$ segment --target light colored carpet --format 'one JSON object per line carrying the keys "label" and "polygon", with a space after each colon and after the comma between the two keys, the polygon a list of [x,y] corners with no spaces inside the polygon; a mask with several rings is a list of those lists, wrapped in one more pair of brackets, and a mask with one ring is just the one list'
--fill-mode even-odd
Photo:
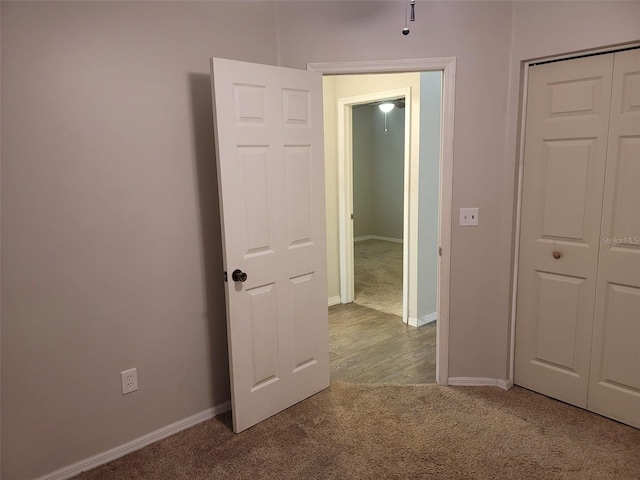
{"label": "light colored carpet", "polygon": [[402,316],[402,306],[403,308],[402,290],[403,244],[379,240],[368,240],[354,243],[354,286],[355,294],[354,303],[393,315]]}
{"label": "light colored carpet", "polygon": [[432,385],[393,386],[338,384],[238,435],[229,431],[229,414],[208,421],[77,477],[83,480],[157,480],[272,479],[276,480],[387,479],[475,480],[480,479],[531,480],[628,480],[640,478],[640,431],[582,410],[517,387],[506,392],[494,387],[443,387]]}

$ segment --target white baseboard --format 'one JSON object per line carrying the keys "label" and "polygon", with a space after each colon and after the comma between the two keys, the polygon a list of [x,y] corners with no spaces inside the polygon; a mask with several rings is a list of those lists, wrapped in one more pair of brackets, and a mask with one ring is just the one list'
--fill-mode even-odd
{"label": "white baseboard", "polygon": [[210,419],[231,409],[230,400],[224,403],[213,407],[169,425],[127,443],[75,463],[38,478],[37,480],[65,480],[80,474],[81,472],[89,470],[109,462],[183,430]]}
{"label": "white baseboard", "polygon": [[510,380],[497,379],[497,386],[503,389],[504,390],[508,390],[512,388],[513,386],[513,382]]}
{"label": "white baseboard", "polygon": [[394,238],[381,236],[373,235],[372,234],[372,238],[376,240],[380,240],[398,243],[403,243],[403,239]]}
{"label": "white baseboard", "polygon": [[359,242],[373,239],[373,235],[366,235],[364,236],[354,237],[354,242]]}
{"label": "white baseboard", "polygon": [[425,325],[434,321],[436,321],[437,317],[437,311],[432,313],[418,318],[412,317],[408,317],[408,323],[410,326],[419,327]]}
{"label": "white baseboard", "polygon": [[341,298],[338,294],[338,296],[329,297],[328,300],[328,307],[339,304],[341,303]]}
{"label": "white baseboard", "polygon": [[505,390],[509,390],[513,385],[511,381],[509,380],[481,377],[448,377],[448,385],[453,386],[496,386],[501,388]]}

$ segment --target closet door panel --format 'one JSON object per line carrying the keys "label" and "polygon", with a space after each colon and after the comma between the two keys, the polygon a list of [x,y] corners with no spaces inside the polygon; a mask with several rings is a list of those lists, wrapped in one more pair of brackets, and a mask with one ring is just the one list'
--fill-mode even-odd
{"label": "closet door panel", "polygon": [[597,266],[610,104],[613,55],[603,55],[530,67],[524,157],[523,188],[516,327],[515,383],[572,404],[586,407],[587,401]]}
{"label": "closet door panel", "polygon": [[593,338],[591,374],[588,405],[589,409],[640,428],[640,50],[615,53],[610,126],[603,207],[601,240]]}

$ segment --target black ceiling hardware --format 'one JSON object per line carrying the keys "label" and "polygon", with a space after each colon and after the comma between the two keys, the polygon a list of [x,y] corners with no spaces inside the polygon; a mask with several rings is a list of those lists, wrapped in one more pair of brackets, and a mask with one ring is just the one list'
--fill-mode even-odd
{"label": "black ceiling hardware", "polygon": [[410,7],[410,13],[409,18],[411,22],[415,22],[415,0],[408,0],[406,1],[410,3],[405,3],[405,23],[404,27],[402,31],[402,34],[406,36],[410,34],[410,30],[407,25],[407,5],[411,6]]}

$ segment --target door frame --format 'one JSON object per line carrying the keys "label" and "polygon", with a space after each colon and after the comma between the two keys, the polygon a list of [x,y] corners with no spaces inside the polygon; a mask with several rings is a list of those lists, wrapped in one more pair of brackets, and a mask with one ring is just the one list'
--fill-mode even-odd
{"label": "door frame", "polygon": [[510,332],[509,339],[509,372],[507,382],[511,385],[515,385],[515,339],[518,286],[520,243],[520,235],[522,219],[522,206],[524,159],[524,147],[526,132],[527,101],[529,68],[534,64],[571,60],[587,56],[611,53],[640,47],[640,42],[633,42],[625,44],[591,49],[579,52],[559,54],[536,58],[522,61],[522,77],[519,104],[521,108],[518,124],[516,160],[517,178],[515,205],[515,220],[513,236],[513,262],[511,285],[511,301],[509,325]]}
{"label": "door frame", "polygon": [[[396,89],[341,98],[337,98],[338,118],[338,161],[339,249],[341,304],[354,302],[354,241],[353,222],[349,219],[353,210],[353,154],[352,143],[353,139],[352,116],[352,107],[378,101],[383,101],[403,97],[405,101],[403,199],[403,294],[403,322],[408,324],[408,293],[410,284],[417,285],[417,274],[415,269],[409,269],[410,261],[417,265],[417,248],[410,248],[416,244],[411,236],[409,213],[411,205],[417,205],[417,193],[409,197],[411,172],[410,132],[411,122],[411,87],[405,87]],[[417,299],[413,299],[417,304]]]}
{"label": "door frame", "polygon": [[436,383],[443,385],[448,385],[449,369],[449,332],[451,253],[452,183],[454,152],[454,120],[455,96],[456,57],[404,59],[381,61],[334,62],[320,63],[309,63],[306,69],[327,75],[350,74],[372,74],[435,71],[443,71],[440,170],[439,217],[438,239],[441,250],[438,265],[438,299],[436,331]]}

